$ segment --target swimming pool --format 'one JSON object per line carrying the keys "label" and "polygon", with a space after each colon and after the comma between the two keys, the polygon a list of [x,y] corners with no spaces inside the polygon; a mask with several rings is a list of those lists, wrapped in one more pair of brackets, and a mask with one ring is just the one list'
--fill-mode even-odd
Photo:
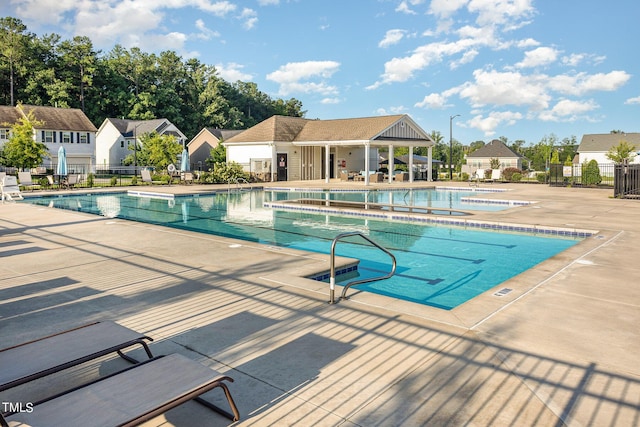
{"label": "swimming pool", "polygon": [[[28,202],[46,206],[81,211],[113,218],[122,218],[267,244],[329,254],[332,241],[338,233],[350,231],[360,231],[393,253],[397,259],[396,275],[387,280],[359,285],[359,289],[449,310],[579,242],[578,238],[561,238],[447,227],[301,212],[273,210],[264,207],[265,202],[299,196],[288,192],[256,191],[238,193],[221,193],[204,195],[140,197],[130,196],[125,193],[109,194],[91,194],[29,198]],[[387,255],[360,239],[349,238],[336,247],[336,255],[361,259],[358,271],[361,278],[381,276],[390,270],[390,261]]]}

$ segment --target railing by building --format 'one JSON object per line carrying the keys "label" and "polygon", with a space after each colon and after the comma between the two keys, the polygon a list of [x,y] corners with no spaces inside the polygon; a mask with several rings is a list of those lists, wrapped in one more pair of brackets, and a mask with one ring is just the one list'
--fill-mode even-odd
{"label": "railing by building", "polygon": [[[143,166],[131,167],[123,166],[111,166],[107,165],[89,166],[86,164],[67,164],[67,175],[78,175],[79,180],[75,187],[111,187],[128,186],[143,183],[139,172],[146,167]],[[47,188],[51,186],[47,176],[48,175],[55,177],[55,182],[59,181],[55,168],[43,167],[38,167],[30,170],[34,182],[40,185],[41,188]],[[4,172],[10,175],[18,175],[18,169],[14,167],[5,167],[0,164],[0,171]]]}
{"label": "railing by building", "polygon": [[619,198],[633,198],[640,199],[640,164],[630,164],[619,164],[615,165],[614,197]]}
{"label": "railing by building", "polygon": [[551,164],[549,172],[549,184],[552,186],[614,186],[615,174],[615,165],[612,163],[601,163],[596,166],[588,164],[579,164],[566,166],[562,164]]}

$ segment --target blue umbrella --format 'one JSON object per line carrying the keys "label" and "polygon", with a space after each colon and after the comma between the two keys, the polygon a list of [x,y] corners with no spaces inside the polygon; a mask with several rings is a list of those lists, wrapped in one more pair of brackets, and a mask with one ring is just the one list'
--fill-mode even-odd
{"label": "blue umbrella", "polygon": [[61,145],[58,151],[58,156],[57,171],[58,175],[62,176],[66,176],[68,173],[67,167],[66,152],[64,147],[62,146]]}
{"label": "blue umbrella", "polygon": [[189,159],[189,155],[187,150],[186,148],[182,150],[180,169],[183,173],[190,170]]}

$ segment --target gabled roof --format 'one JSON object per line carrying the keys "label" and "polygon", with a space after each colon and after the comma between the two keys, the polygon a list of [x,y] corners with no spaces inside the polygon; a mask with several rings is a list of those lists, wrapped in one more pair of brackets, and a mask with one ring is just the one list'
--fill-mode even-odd
{"label": "gabled roof", "polygon": [[210,128],[206,128],[210,133],[220,140],[225,140],[230,138],[244,131],[245,130],[230,130],[226,129]]}
{"label": "gabled roof", "polygon": [[0,106],[0,127],[4,128],[5,127],[11,127],[16,123],[23,117],[19,110],[15,107],[9,106]]}
{"label": "gabled roof", "polygon": [[140,136],[144,134],[154,132],[161,133],[163,129],[170,125],[167,119],[136,120],[112,118],[105,119],[111,122],[116,129],[121,133],[123,137],[129,137]]}
{"label": "gabled roof", "polygon": [[3,106],[0,110],[0,123],[9,123],[12,125],[17,122],[20,118],[32,112],[36,120],[43,122],[43,125],[37,128],[42,129],[74,131],[96,132],[97,129],[84,113],[79,109],[26,105],[20,105],[15,107],[11,107]]}
{"label": "gabled roof", "polygon": [[478,149],[467,155],[467,158],[519,158],[523,156],[513,151],[500,140],[493,140],[482,147]]}
{"label": "gabled roof", "polygon": [[416,124],[406,115],[392,115],[388,116],[326,120],[313,120],[296,117],[280,116],[273,116],[245,131],[224,141],[228,145],[247,143],[288,142],[295,144],[324,143],[361,143],[367,141],[377,141],[381,142],[398,141],[412,143],[433,144],[431,138]]}
{"label": "gabled roof", "polygon": [[640,133],[610,133],[606,134],[584,134],[577,151],[582,153],[587,152],[608,152],[613,147],[617,146],[620,142],[624,140],[640,149]]}

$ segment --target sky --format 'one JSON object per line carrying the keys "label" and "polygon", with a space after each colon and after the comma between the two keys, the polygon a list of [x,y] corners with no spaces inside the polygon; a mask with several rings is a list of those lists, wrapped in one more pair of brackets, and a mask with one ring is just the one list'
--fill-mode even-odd
{"label": "sky", "polygon": [[640,132],[640,61],[638,54],[640,3],[632,0],[385,0],[0,0],[0,15],[19,18],[37,36],[55,33],[68,40],[77,35],[90,37],[95,49],[107,53],[118,43],[127,48],[138,47],[149,54],[173,50],[185,60],[196,57],[201,63],[215,66],[220,76],[230,82],[251,81],[272,98],[299,99],[309,119],[337,119],[407,113],[425,132],[439,131],[446,142],[452,138],[464,144],[504,137],[510,142],[522,140],[531,145],[551,136],[561,139],[611,131]]}

